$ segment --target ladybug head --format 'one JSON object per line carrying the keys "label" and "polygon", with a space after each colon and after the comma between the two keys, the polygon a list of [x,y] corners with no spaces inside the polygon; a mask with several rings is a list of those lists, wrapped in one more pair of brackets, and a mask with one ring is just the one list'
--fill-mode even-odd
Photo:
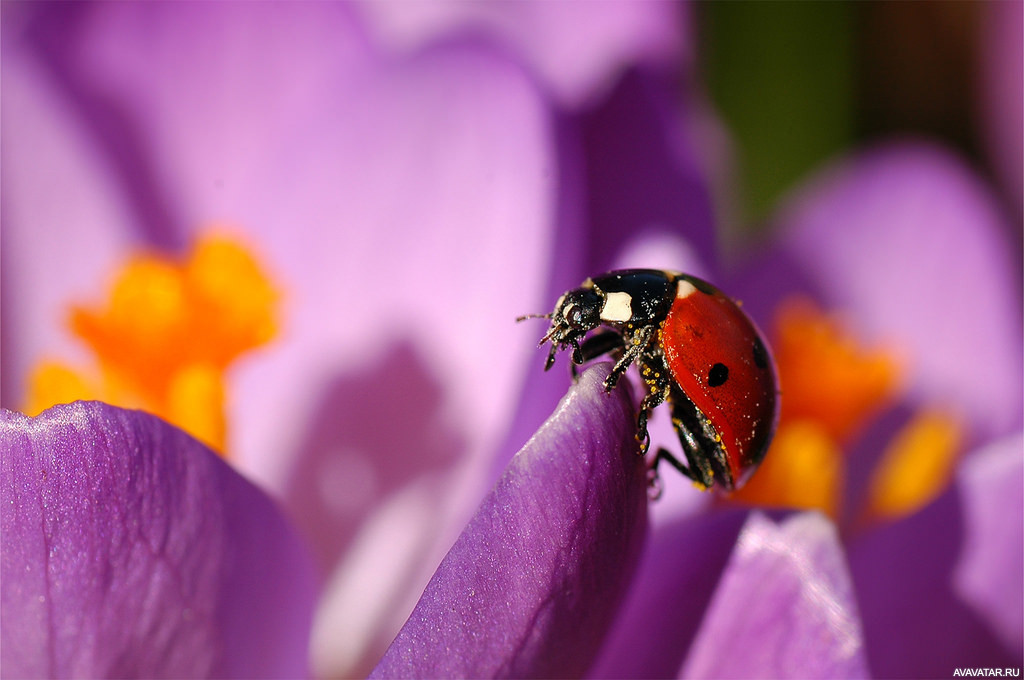
{"label": "ladybug head", "polygon": [[605,298],[592,288],[584,287],[566,293],[557,303],[552,319],[552,326],[545,340],[550,339],[557,342],[562,341],[570,336],[580,336],[601,324],[601,311]]}
{"label": "ladybug head", "polygon": [[551,342],[551,351],[545,369],[549,368],[554,363],[554,357],[558,350],[572,345],[574,352],[574,362],[579,364],[582,360],[579,354],[579,342],[588,331],[601,324],[601,310],[604,303],[604,297],[592,287],[586,286],[565,293],[558,301],[552,313],[521,316],[519,321],[529,318],[551,318],[551,326],[540,341],[538,346],[543,346],[546,342]]}
{"label": "ladybug head", "polygon": [[579,342],[586,333],[601,323],[600,313],[603,303],[603,297],[591,287],[583,287],[567,292],[556,304],[551,326],[538,345],[551,341],[551,350],[544,370],[549,369],[558,350],[573,346],[573,363],[582,363]]}

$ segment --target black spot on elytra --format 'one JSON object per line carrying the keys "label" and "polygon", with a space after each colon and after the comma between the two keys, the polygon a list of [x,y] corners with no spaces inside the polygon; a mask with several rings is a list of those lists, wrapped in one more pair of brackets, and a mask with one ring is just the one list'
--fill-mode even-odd
{"label": "black spot on elytra", "polygon": [[715,363],[710,369],[708,377],[708,382],[709,386],[714,387],[720,386],[726,382],[728,378],[728,367],[721,363]]}
{"label": "black spot on elytra", "polygon": [[761,369],[766,369],[768,366],[768,357],[766,348],[760,338],[755,338],[754,344],[752,349],[754,364]]}

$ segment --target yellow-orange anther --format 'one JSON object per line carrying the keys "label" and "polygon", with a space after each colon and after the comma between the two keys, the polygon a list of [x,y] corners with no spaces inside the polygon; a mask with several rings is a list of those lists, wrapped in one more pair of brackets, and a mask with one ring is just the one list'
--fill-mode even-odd
{"label": "yellow-orange anther", "polygon": [[[40,365],[30,379],[29,411],[36,412],[51,405],[79,398],[100,398],[114,404],[150,410],[222,451],[226,429],[224,372],[233,361],[246,352],[269,341],[277,332],[278,290],[251,252],[237,241],[221,235],[208,235],[198,240],[187,257],[179,261],[161,253],[138,254],[130,258],[115,275],[105,305],[72,307],[70,318],[71,330],[88,345],[98,360],[101,379],[90,381],[73,369],[50,362]],[[93,381],[102,388],[86,388]]]}
{"label": "yellow-orange anther", "polygon": [[812,420],[836,440],[845,441],[861,426],[884,407],[898,388],[899,368],[892,352],[884,349],[869,349],[862,347],[852,335],[845,332],[839,319],[827,316],[808,300],[791,300],[783,303],[777,313],[775,347],[782,398],[781,419],[786,420]]}
{"label": "yellow-orange anther", "polygon": [[948,485],[964,436],[964,428],[956,417],[939,409],[927,409],[915,415],[889,443],[873,475],[869,492],[868,515],[874,518],[889,519],[905,515],[915,511],[933,499]]}
{"label": "yellow-orange anther", "polygon": [[768,455],[750,481],[733,495],[739,501],[763,506],[808,509],[818,509],[834,517],[838,511],[843,468],[842,452],[831,435],[812,420],[790,420],[780,424]]}
{"label": "yellow-orange anther", "polygon": [[839,319],[827,315],[808,300],[794,299],[783,302],[778,309],[773,342],[781,392],[781,413],[776,435],[764,461],[755,475],[734,497],[739,501],[774,507],[815,508],[833,516],[838,512],[845,469],[843,446],[869,419],[883,408],[894,395],[898,381],[898,365],[888,352],[863,348],[844,328]]}

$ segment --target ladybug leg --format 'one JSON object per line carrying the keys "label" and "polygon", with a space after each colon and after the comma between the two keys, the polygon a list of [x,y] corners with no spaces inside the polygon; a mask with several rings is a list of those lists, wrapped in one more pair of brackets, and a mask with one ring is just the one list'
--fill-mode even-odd
{"label": "ladybug leg", "polygon": [[548,371],[552,366],[555,362],[556,355],[560,348],[558,344],[552,343],[550,350],[545,362],[544,371]]}
{"label": "ladybug leg", "polygon": [[638,416],[636,438],[640,445],[640,454],[645,456],[650,446],[650,438],[647,426],[648,419],[652,410],[665,401],[667,395],[667,391],[653,390],[646,394],[641,403]]}
{"label": "ladybug leg", "polygon": [[654,462],[655,467],[661,459],[667,460],[671,465],[691,479],[708,489],[714,484],[714,476],[706,445],[702,447],[701,440],[696,433],[697,422],[695,408],[686,396],[676,391],[671,395],[672,407],[672,421],[687,461],[688,472],[683,470],[683,464],[665,449],[660,450]]}
{"label": "ladybug leg", "polygon": [[648,476],[654,499],[660,494],[660,478],[658,472],[658,467],[662,461],[666,461],[674,468],[689,479],[706,488],[710,488],[715,480],[707,454],[702,448],[700,441],[691,427],[695,422],[694,408],[688,398],[677,389],[670,386],[668,400],[672,406],[672,421],[687,461],[686,465],[665,448],[659,448],[650,466]]}
{"label": "ladybug leg", "polygon": [[665,448],[659,447],[647,470],[648,490],[648,496],[651,501],[656,501],[660,499],[663,491],[663,487],[658,470],[659,463],[663,460],[667,460],[677,471],[692,481],[695,481],[693,475],[688,467],[683,464]]}
{"label": "ladybug leg", "polygon": [[[558,339],[552,339],[548,355],[545,362],[544,370],[547,371],[554,365],[558,352],[572,346],[572,363],[582,363],[581,345],[579,340],[580,334],[575,332],[566,334]],[[542,343],[548,341],[546,336]]]}
{"label": "ladybug leg", "polygon": [[571,363],[570,367],[574,381],[577,377],[577,364],[585,363],[605,354],[622,349],[624,342],[622,337],[618,332],[608,330],[590,336],[581,344],[579,353],[581,361],[575,361]]}
{"label": "ladybug leg", "polygon": [[605,390],[609,392],[614,388],[620,378],[625,372],[633,361],[644,354],[658,330],[656,325],[641,326],[638,331],[627,338],[623,338],[623,344],[626,348],[621,357],[619,358],[605,382]]}
{"label": "ladybug leg", "polygon": [[653,351],[646,354],[639,359],[639,364],[641,376],[648,387],[648,392],[644,397],[641,403],[638,417],[636,438],[641,443],[641,455],[646,455],[650,445],[650,440],[647,428],[647,423],[651,412],[658,406],[668,400],[671,391],[672,379],[665,363],[664,355],[659,351]]}
{"label": "ladybug leg", "polygon": [[657,467],[662,460],[666,461],[679,472],[688,478],[694,481],[699,481],[694,476],[690,469],[679,460],[665,448],[659,448],[651,465],[652,479],[657,480],[658,476]]}

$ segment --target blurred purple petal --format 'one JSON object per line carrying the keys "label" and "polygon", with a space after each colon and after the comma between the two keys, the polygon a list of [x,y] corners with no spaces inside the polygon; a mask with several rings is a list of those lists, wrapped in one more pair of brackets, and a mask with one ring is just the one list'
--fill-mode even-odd
{"label": "blurred purple petal", "polygon": [[1024,584],[1021,577],[1024,572],[1024,516],[1019,510],[1024,507],[1024,438],[1018,434],[992,444],[966,458],[957,473],[964,514],[964,545],[954,573],[955,587],[962,597],[993,629],[996,634],[1018,658],[1017,665],[1021,663],[1023,631],[1021,614],[1024,610]]}
{"label": "blurred purple petal", "polygon": [[[557,176],[546,104],[519,69],[487,50],[451,47],[405,60],[378,59],[347,5],[324,3],[282,4],[98,4],[74,13],[59,4],[32,26],[29,59],[45,73],[56,73],[59,93],[74,105],[73,128],[47,131],[93,152],[81,173],[111,175],[125,215],[101,225],[81,224],[98,213],[61,222],[89,232],[126,223],[146,234],[165,222],[180,240],[214,222],[237,227],[254,245],[285,294],[284,334],[258,361],[238,366],[229,420],[237,462],[261,480],[280,489],[285,457],[303,444],[308,414],[317,412],[335,377],[359,371],[368,353],[414,340],[433,373],[446,377],[445,413],[468,427],[467,446],[478,452],[500,437],[529,348],[509,332],[511,320],[541,303],[549,254]],[[81,292],[47,300],[49,315]],[[29,280],[13,279],[3,289],[34,290]],[[95,290],[105,279],[99,276],[76,289]],[[33,234],[36,218],[17,227]],[[23,324],[5,320],[16,335]],[[81,187],[75,175],[63,183]],[[11,344],[27,346],[19,334]],[[484,390],[498,398],[478,399]]]}
{"label": "blurred purple petal", "polygon": [[[297,240],[289,227],[266,233],[266,240],[292,288],[288,337],[237,377],[241,394],[235,413],[244,453],[268,481],[285,479],[288,503],[324,543],[325,567],[342,554],[337,573],[345,577],[365,552],[347,552],[349,538],[378,549],[373,558],[393,562],[397,569],[360,572],[368,577],[348,586],[394,605],[367,618],[359,606],[332,615],[360,625],[362,635],[391,639],[485,489],[487,458],[505,435],[524,369],[536,359],[534,334],[513,319],[540,308],[549,258],[556,188],[546,112],[536,94],[513,68],[471,52],[439,51],[411,63],[390,63],[349,96],[314,149],[309,147],[295,166],[316,168],[316,191],[298,186],[294,211],[299,223],[318,225]],[[434,518],[418,542],[397,547],[388,540],[389,524],[374,520],[392,503],[407,498],[407,491],[421,502],[418,514]],[[349,675],[359,660],[325,657],[319,673]],[[265,462],[266,451],[298,452],[284,475]],[[364,414],[352,428],[340,430],[336,413]],[[364,483],[336,485],[355,469]],[[359,656],[376,660],[384,649],[366,647]],[[323,657],[335,655],[341,647],[325,647]],[[281,215],[278,226],[291,225],[291,216]]]}
{"label": "blurred purple petal", "polygon": [[983,126],[980,132],[992,162],[1011,203],[1010,208],[1019,220],[1024,198],[1024,2],[989,2],[982,5],[980,27],[980,71],[979,76]]}
{"label": "blurred purple petal", "polygon": [[602,363],[586,371],[552,417],[520,451],[440,566],[410,618],[374,672],[372,677],[576,677],[588,669],[623,596],[639,556],[646,527],[646,475],[642,459],[637,455],[633,405],[625,388],[605,395],[602,384],[610,365]]}
{"label": "blurred purple petal", "polygon": [[[589,677],[599,678],[663,678],[675,676],[681,667],[692,642],[698,631],[748,513],[744,511],[728,511],[687,518],[654,528],[622,613],[618,618]],[[679,493],[697,494],[691,485],[689,489],[671,489]]]}
{"label": "blurred purple petal", "polygon": [[126,223],[127,198],[118,193],[117,179],[111,168],[97,157],[80,118],[68,106],[66,95],[46,67],[26,52],[26,40],[14,27],[34,16],[28,4],[0,4],[3,19],[2,70],[4,142],[0,147],[0,188],[2,192],[0,246],[0,308],[3,345],[0,392],[4,407],[12,408],[23,405],[26,375],[31,364],[44,356],[74,358],[81,350],[65,331],[64,313],[70,301],[104,283],[123,246],[135,239]]}
{"label": "blurred purple petal", "polygon": [[[62,220],[89,234],[127,224],[126,233],[171,233],[175,242],[215,221],[234,227],[251,243],[283,291],[285,310],[280,339],[252,360],[232,368],[228,421],[234,461],[282,497],[317,542],[321,565],[328,570],[354,539],[386,549],[375,557],[407,566],[395,584],[379,569],[357,587],[395,604],[386,623],[362,622],[390,639],[432,571],[478,501],[486,470],[484,457],[504,438],[523,370],[536,357],[528,329],[512,323],[517,315],[541,309],[556,217],[559,174],[547,103],[521,69],[490,49],[452,44],[406,58],[380,57],[352,16],[352,6],[332,3],[238,4],[110,3],[75,9],[57,4],[34,25],[28,58],[55,77],[58,93],[73,105],[72,130],[47,129],[54,139],[93,152],[83,164],[85,179],[108,172],[123,204],[120,222],[94,210],[81,213],[90,224]],[[401,495],[408,483],[434,518],[428,539],[402,555],[388,549],[372,517]],[[51,335],[63,304],[103,284],[109,262],[45,302]],[[4,306],[3,330],[18,347],[28,346]],[[10,278],[4,268],[4,289],[31,295],[32,281]],[[364,416],[357,427],[338,428],[332,417],[339,413]],[[34,218],[17,227],[27,233],[43,233]],[[425,403],[431,405],[418,419],[405,416]],[[19,372],[39,358],[24,353]],[[362,612],[349,610],[339,616],[355,621]],[[51,262],[71,256],[56,247]],[[71,174],[62,183],[84,186]],[[116,244],[120,257],[131,244]],[[53,202],[49,194],[28,199]]]}
{"label": "blurred purple petal", "polygon": [[[983,540],[993,535],[992,521],[998,518],[983,508],[1000,509],[1008,521],[1011,515],[1019,516],[1020,489],[1015,481],[1004,484],[989,483],[984,490],[975,488],[977,477],[949,490],[919,512],[899,521],[883,524],[848,542],[848,552],[867,644],[870,668],[879,677],[948,677],[956,667],[1008,667],[1021,665],[1020,652],[1011,653],[996,635],[992,625],[978,614],[991,603],[989,587],[979,589],[972,579],[987,573],[1000,583],[1015,578],[1019,584],[1007,592],[1007,610],[1016,604],[1015,617],[1020,618],[1019,598],[1020,554],[1014,558],[1012,545],[981,545],[974,539],[967,539],[967,532],[988,525],[979,538]],[[954,588],[958,568],[961,588],[970,592],[974,599],[973,607]],[[999,606],[988,615],[996,624],[1007,611]],[[982,565],[977,560],[979,556],[998,557],[999,563]],[[981,503],[974,493],[996,494]],[[1012,533],[1012,527],[993,530],[1003,536]],[[971,553],[962,553],[968,545]],[[964,508],[973,506],[967,515]]]}
{"label": "blurred purple petal", "polygon": [[749,517],[717,588],[681,673],[684,677],[733,678],[847,678],[868,676],[863,639],[849,574],[834,525],[818,513],[795,514],[777,523],[756,512]]}
{"label": "blurred purple petal", "polygon": [[288,164],[295,151],[313,146],[322,129],[322,120],[355,80],[365,75],[369,57],[365,41],[342,4],[179,5],[174,3],[114,4],[95,3],[78,10],[57,4],[31,28],[35,56],[53,74],[90,138],[97,156],[115,173],[132,208],[131,224],[142,233],[170,232],[157,239],[158,246],[182,245],[185,236],[215,220],[228,220],[246,229],[259,227],[274,215],[258,219],[260,210],[280,205],[292,183],[316,182],[315,170]]}
{"label": "blurred purple petal", "polygon": [[561,0],[537,3],[509,2],[470,3],[454,0],[445,2],[363,2],[361,9],[381,40],[396,51],[412,51],[436,41],[463,35],[477,36],[510,52],[527,65],[564,105],[575,108],[589,103],[609,89],[621,72],[633,64],[669,64],[687,49],[689,12],[684,4],[631,0],[581,3]]}
{"label": "blurred purple petal", "polygon": [[955,408],[977,428],[971,433],[981,439],[1018,430],[1022,414],[1020,288],[1007,237],[1009,230],[989,190],[958,159],[934,147],[904,143],[880,148],[831,168],[799,191],[780,215],[780,250],[742,273],[737,286],[748,310],[769,327],[773,306],[785,295],[798,291],[813,295],[830,309],[850,316],[864,342],[892,344],[907,364],[912,399]]}
{"label": "blurred purple petal", "polygon": [[155,417],[94,402],[55,407],[33,419],[8,411],[3,412],[0,446],[2,473],[2,625],[0,631],[3,670],[6,677],[108,677],[301,676],[307,672],[308,633],[316,594],[311,559],[273,503],[201,444]]}
{"label": "blurred purple petal", "polygon": [[581,124],[587,198],[587,215],[592,233],[588,238],[587,275],[610,269],[623,249],[639,238],[664,235],[683,239],[703,263],[716,262],[713,207],[708,183],[686,131],[685,111],[680,111],[676,92],[660,78],[639,72],[626,76],[602,106],[582,117]]}

